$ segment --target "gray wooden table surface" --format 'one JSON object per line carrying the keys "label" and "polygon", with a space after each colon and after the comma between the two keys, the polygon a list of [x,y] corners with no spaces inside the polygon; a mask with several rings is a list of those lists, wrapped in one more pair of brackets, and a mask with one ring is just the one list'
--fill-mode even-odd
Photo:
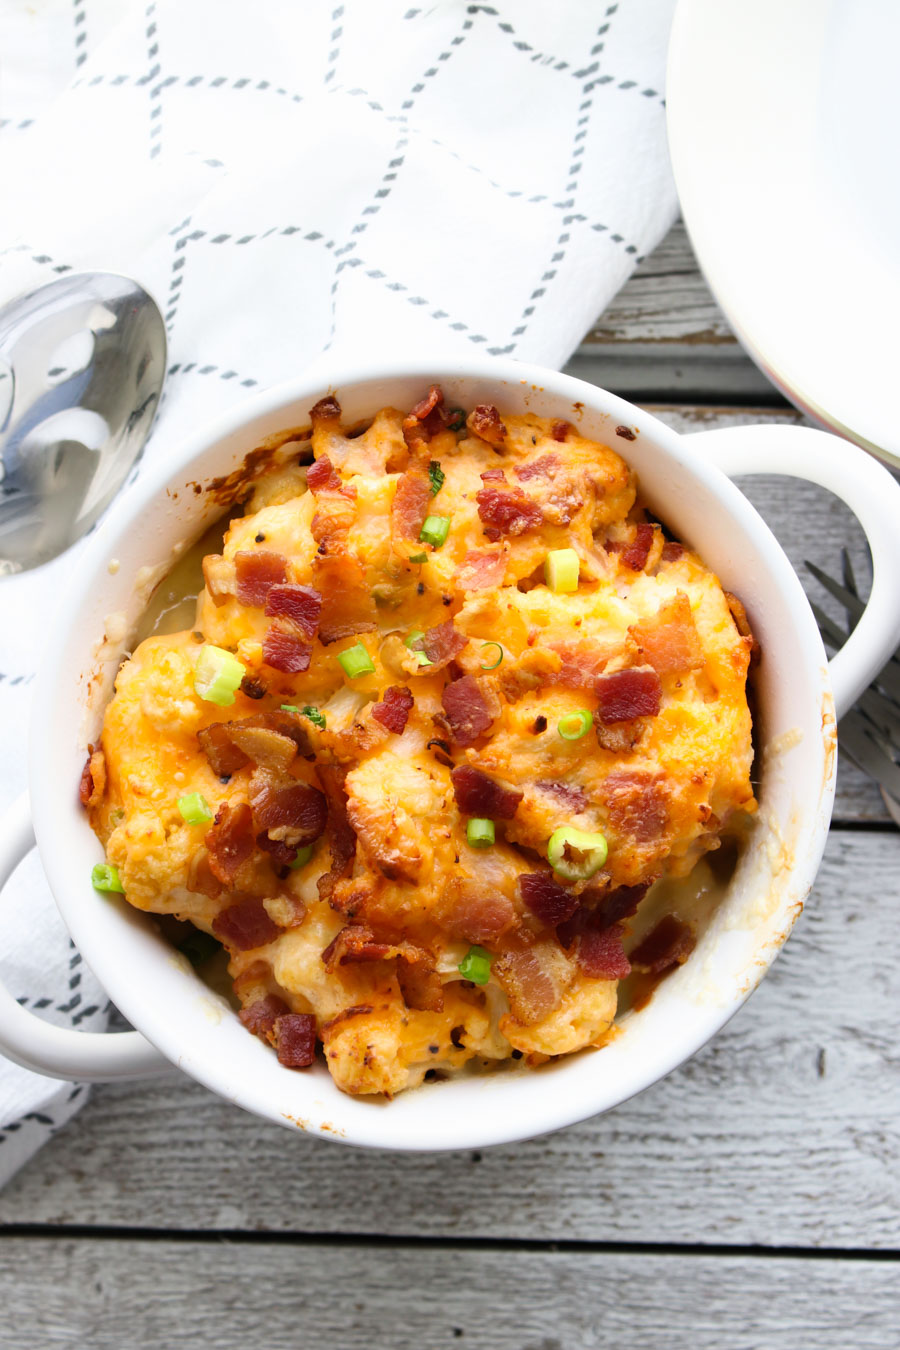
{"label": "gray wooden table surface", "polygon": [[[595,1346],[759,1350],[895,1350],[900,1338],[900,843],[873,785],[842,761],[835,818],[820,878],[792,939],[758,992],[715,1041],[669,1078],[606,1116],[523,1145],[433,1157],[362,1153],[276,1129],[218,1100],[183,1076],[95,1089],[87,1107],[0,1195],[0,1346],[161,1349],[175,1346],[349,1348],[488,1346],[504,1350],[565,1350]],[[650,407],[678,429],[702,429],[756,420],[800,421],[743,354],[700,277],[685,232],[678,226],[603,315],[571,363],[571,371]],[[746,486],[802,574],[804,558],[836,570],[841,543],[851,543],[860,574],[867,568],[859,530],[842,506],[820,490],[758,478]]]}

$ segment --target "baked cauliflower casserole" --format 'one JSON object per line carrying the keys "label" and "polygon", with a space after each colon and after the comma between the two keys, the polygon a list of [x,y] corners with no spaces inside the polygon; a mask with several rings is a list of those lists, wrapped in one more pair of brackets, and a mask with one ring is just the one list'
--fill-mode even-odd
{"label": "baked cauliflower casserole", "polygon": [[187,921],[224,947],[242,1022],[293,1069],[312,1064],[319,1041],[334,1081],[347,1093],[393,1095],[423,1080],[514,1058],[532,1065],[605,1042],[613,1032],[618,983],[632,970],[661,974],[686,959],[695,941],[688,923],[669,913],[635,945],[628,924],[655,879],[685,875],[743,813],[753,812],[751,720],[745,688],[753,643],[742,608],[689,548],[671,539],[640,505],[634,474],[614,450],[583,437],[574,425],[492,408],[449,409],[435,385],[410,413],[384,407],[363,432],[344,430],[338,400],[325,397],[311,411],[311,430],[283,445],[227,528],[222,553],[206,556],[193,630],[145,639],[123,664],[80,793],[108,857],[93,881],[142,910]]}

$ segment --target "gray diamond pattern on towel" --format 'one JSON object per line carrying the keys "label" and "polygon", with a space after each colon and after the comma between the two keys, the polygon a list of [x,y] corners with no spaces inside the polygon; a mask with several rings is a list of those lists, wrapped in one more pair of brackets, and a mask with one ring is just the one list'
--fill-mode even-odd
{"label": "gray diamond pattern on towel", "polygon": [[[168,388],[145,460],[165,455],[185,433],[257,391],[296,375],[313,362],[417,354],[479,351],[561,366],[639,259],[663,237],[676,212],[665,142],[664,69],[673,0],[465,2],[446,0],[417,7],[391,0],[264,0],[57,0],[38,12],[18,0],[0,10],[5,82],[0,87],[0,170],[8,190],[0,248],[0,301],[73,269],[100,268],[133,274],[158,298],[171,342]],[[22,866],[0,902],[1,974],[22,1001],[65,1023],[104,1026],[106,1000],[85,969],[69,969],[72,953],[34,857]],[[8,749],[0,779],[0,807],[23,788],[30,683],[57,592],[77,564],[78,549],[35,573],[1,580],[4,624],[0,628],[0,712]],[[81,1105],[87,1090],[52,1083],[0,1061],[0,1184]]]}

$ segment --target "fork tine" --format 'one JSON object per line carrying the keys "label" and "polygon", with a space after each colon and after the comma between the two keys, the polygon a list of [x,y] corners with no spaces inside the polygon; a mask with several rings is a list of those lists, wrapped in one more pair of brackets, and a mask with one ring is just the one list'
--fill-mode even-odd
{"label": "fork tine", "polygon": [[[849,551],[846,546],[841,549],[842,570],[842,574],[844,585],[851,593],[859,598],[859,589],[856,582]],[[853,625],[848,615],[847,628],[848,636],[852,631]]]}
{"label": "fork tine", "polygon": [[806,559],[805,566],[827,591],[843,605],[854,619],[859,619],[865,607],[864,602],[850,590],[836,581],[825,573],[815,564]]}
{"label": "fork tine", "polygon": [[900,751],[900,712],[892,702],[870,689],[864,692],[856,705],[888,746]]}
{"label": "fork tine", "polygon": [[893,797],[900,800],[900,767],[883,750],[859,714],[851,711],[842,720],[840,728],[840,742],[843,749],[858,766],[876,780]]}
{"label": "fork tine", "polygon": [[[900,706],[900,653],[895,653],[873,682],[888,696]],[[813,602],[809,603],[824,640],[835,649],[841,647],[846,640],[846,635],[835,622]]]}

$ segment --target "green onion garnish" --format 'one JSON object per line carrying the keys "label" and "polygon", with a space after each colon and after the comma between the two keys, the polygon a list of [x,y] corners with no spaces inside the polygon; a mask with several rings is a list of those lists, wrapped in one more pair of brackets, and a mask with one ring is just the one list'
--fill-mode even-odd
{"label": "green onion garnish", "polygon": [[93,887],[99,891],[124,893],[124,888],[120,879],[118,870],[116,866],[107,864],[97,864],[92,868],[91,879]]}
{"label": "green onion garnish", "polygon": [[200,930],[195,930],[177,946],[177,950],[184,955],[193,967],[197,967],[221,950],[221,944],[210,935]]}
{"label": "green onion garnish", "polygon": [[496,659],[488,663],[481,663],[481,669],[486,671],[495,669],[500,665],[504,657],[504,652],[501,644],[494,642],[488,642],[483,644],[481,649],[483,653],[488,648],[495,648],[497,652]]}
{"label": "green onion garnish", "polygon": [[213,820],[213,814],[204,796],[199,791],[184,795],[178,799],[177,805],[180,813],[185,822],[190,825],[198,825]]}
{"label": "green onion garnish", "polygon": [[415,564],[422,564],[426,562],[428,555],[424,553],[409,556],[409,562]]}
{"label": "green onion garnish", "polygon": [[232,653],[213,645],[207,644],[202,647],[195,669],[194,689],[200,698],[223,707],[229,706],[235,702],[235,693],[246,673],[246,668]]}
{"label": "green onion garnish", "polygon": [[590,729],[593,723],[592,714],[586,710],[578,710],[564,715],[558,722],[557,729],[560,736],[566,740],[573,741],[581,739]]}
{"label": "green onion garnish", "polygon": [[292,713],[299,714],[300,710],[296,705],[284,704],[280,705],[280,709]]}
{"label": "green onion garnish", "polygon": [[326,718],[315,705],[305,705],[300,711],[300,715],[305,717],[318,727],[322,729],[326,729]]}
{"label": "green onion garnish", "polygon": [[451,521],[450,517],[435,516],[426,517],[419,536],[420,541],[430,544],[435,549],[440,547],[446,540],[449,532]]}
{"label": "green onion garnish", "polygon": [[545,581],[553,593],[574,593],[578,587],[580,562],[577,552],[570,548],[549,551],[545,561]]}
{"label": "green onion garnish", "polygon": [[449,410],[449,419],[446,425],[449,430],[456,432],[461,431],[466,424],[466,414],[464,410],[459,408]]}
{"label": "green onion garnish", "polygon": [[554,871],[563,878],[573,881],[584,880],[594,875],[605,863],[608,851],[606,837],[600,833],[585,832],[568,825],[555,831],[548,842],[547,857]]}
{"label": "green onion garnish", "polygon": [[375,667],[366,648],[361,642],[357,642],[355,645],[338,654],[338,660],[348,678],[352,679],[375,671]]}
{"label": "green onion garnish", "polygon": [[467,823],[467,843],[474,848],[487,848],[495,844],[495,828],[493,820],[484,818],[470,818]]}
{"label": "green onion garnish", "polygon": [[297,849],[297,854],[294,861],[288,865],[293,870],[299,869],[307,864],[312,856],[314,849],[314,845],[310,844]]}
{"label": "green onion garnish", "polygon": [[445,480],[445,474],[439,462],[432,460],[428,466],[428,472],[431,485],[431,494],[435,496],[442,486]]}
{"label": "green onion garnish", "polygon": [[458,968],[464,979],[468,980],[477,985],[484,985],[488,983],[493,955],[479,945],[473,945],[459,964]]}
{"label": "green onion garnish", "polygon": [[409,635],[405,641],[405,646],[409,649],[417,656],[420,667],[431,665],[433,663],[423,650],[413,646],[414,643],[423,640],[425,635],[423,630],[414,630]]}

